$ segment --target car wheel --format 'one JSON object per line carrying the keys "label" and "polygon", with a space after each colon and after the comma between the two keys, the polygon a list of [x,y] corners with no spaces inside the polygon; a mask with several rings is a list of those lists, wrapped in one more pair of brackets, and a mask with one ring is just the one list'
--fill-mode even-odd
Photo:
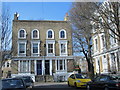
{"label": "car wheel", "polygon": [[104,90],[109,90],[109,88],[107,87],[105,87]]}
{"label": "car wheel", "polygon": [[69,80],[68,82],[68,86],[70,87]]}
{"label": "car wheel", "polygon": [[77,83],[74,83],[75,88],[79,88],[77,86]]}
{"label": "car wheel", "polygon": [[90,86],[91,85],[87,85],[87,90],[92,90]]}
{"label": "car wheel", "polygon": [[30,87],[30,88],[34,88],[34,84],[33,83]]}

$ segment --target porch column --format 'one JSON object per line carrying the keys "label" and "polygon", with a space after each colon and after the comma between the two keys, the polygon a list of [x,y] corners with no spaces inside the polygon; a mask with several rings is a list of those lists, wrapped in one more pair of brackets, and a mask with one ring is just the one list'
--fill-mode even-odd
{"label": "porch column", "polygon": [[31,73],[31,60],[29,60],[29,73]]}
{"label": "porch column", "polygon": [[34,61],[34,70],[36,76],[37,74],[37,63],[35,59]]}
{"label": "porch column", "polygon": [[42,62],[42,75],[45,75],[45,59],[43,59]]}
{"label": "porch column", "polygon": [[65,59],[65,71],[67,71],[67,59]]}
{"label": "porch column", "polygon": [[58,59],[58,70],[60,70],[60,59]]}
{"label": "porch column", "polygon": [[18,73],[20,73],[20,60],[18,60]]}
{"label": "porch column", "polygon": [[55,73],[57,70],[57,66],[58,68],[57,63],[57,59],[55,59]]}
{"label": "porch column", "polygon": [[50,59],[50,75],[52,75],[52,59]]}

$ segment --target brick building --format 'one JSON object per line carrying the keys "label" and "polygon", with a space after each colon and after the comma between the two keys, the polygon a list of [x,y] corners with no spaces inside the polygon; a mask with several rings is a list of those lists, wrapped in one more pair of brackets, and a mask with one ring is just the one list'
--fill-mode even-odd
{"label": "brick building", "polygon": [[20,20],[18,19],[18,15],[17,12],[14,16],[12,31],[12,45],[13,49],[12,58],[12,76],[21,75],[29,75],[33,77],[34,78],[38,76],[43,76],[45,75],[54,76],[54,78],[57,78],[58,75],[62,77],[63,80],[65,80],[67,76],[68,72],[72,72],[73,70],[73,61],[72,42],[72,33],[71,28],[69,24],[66,20],[68,19],[66,17],[64,21],[55,21],[37,20]]}

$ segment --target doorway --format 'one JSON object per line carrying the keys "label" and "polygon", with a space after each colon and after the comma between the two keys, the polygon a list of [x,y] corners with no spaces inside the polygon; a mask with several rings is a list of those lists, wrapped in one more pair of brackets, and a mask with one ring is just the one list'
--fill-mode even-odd
{"label": "doorway", "polygon": [[39,60],[37,62],[37,75],[42,75],[42,62],[43,61]]}
{"label": "doorway", "polygon": [[45,75],[49,75],[50,74],[49,65],[50,67],[49,63],[49,60],[45,60]]}

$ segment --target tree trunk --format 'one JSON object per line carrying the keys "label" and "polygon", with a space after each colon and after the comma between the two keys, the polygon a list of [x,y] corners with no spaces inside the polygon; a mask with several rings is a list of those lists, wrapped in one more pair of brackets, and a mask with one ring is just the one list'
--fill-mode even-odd
{"label": "tree trunk", "polygon": [[87,60],[88,66],[88,75],[92,80],[94,77],[94,67],[92,63],[90,63],[90,60]]}

